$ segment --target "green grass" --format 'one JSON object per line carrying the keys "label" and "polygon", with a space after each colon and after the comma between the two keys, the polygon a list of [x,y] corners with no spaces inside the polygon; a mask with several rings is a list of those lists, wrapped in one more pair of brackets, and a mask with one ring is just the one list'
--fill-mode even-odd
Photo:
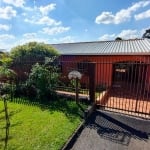
{"label": "green grass", "polygon": [[[74,101],[59,100],[59,101],[52,102],[52,103],[46,106],[44,105],[40,105],[36,104],[32,105],[30,102],[20,103],[8,102],[8,108],[10,119],[9,137],[7,146],[8,150],[57,150],[61,148],[74,131],[79,125],[81,123],[81,119],[80,114],[82,113],[79,107],[78,107]],[[5,144],[5,117],[4,119],[5,113],[4,115],[3,101],[0,101],[0,149],[3,149]]]}

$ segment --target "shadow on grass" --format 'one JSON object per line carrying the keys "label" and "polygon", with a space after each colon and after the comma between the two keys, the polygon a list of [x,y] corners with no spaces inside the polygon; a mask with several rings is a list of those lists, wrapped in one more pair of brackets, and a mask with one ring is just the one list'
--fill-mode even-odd
{"label": "shadow on grass", "polygon": [[19,123],[21,122],[10,125],[7,124],[5,127],[0,128],[1,129],[5,131],[5,133],[4,137],[2,137],[0,138],[0,142],[4,142],[3,150],[7,150],[7,146],[10,139],[11,140],[13,138],[10,134],[10,127],[16,126],[22,123]]}
{"label": "shadow on grass", "polygon": [[12,111],[9,113],[9,117],[11,117],[18,113],[22,111],[23,110],[20,109]]}
{"label": "shadow on grass", "polygon": [[11,100],[11,102],[19,104],[24,104],[30,106],[39,106],[39,102],[34,100],[30,100],[25,97],[19,97],[17,98],[13,98],[15,99]]}
{"label": "shadow on grass", "polygon": [[[7,147],[9,140],[13,138],[13,137],[9,135],[10,127],[13,127],[18,125],[22,123],[23,122],[18,122],[14,124],[9,124],[11,123],[8,124],[7,122],[5,126],[0,128],[1,129],[5,131],[5,136],[1,138],[0,137],[0,141],[4,142],[4,146],[3,149],[6,150],[7,150]],[[20,109],[12,111],[9,113],[9,117],[11,117],[20,112],[22,110]],[[6,119],[5,121],[6,117],[7,116],[4,116],[0,118],[0,120],[4,121],[5,123]],[[2,112],[4,112],[3,110]]]}
{"label": "shadow on grass", "polygon": [[0,113],[2,113],[6,111],[4,109],[0,111]]}
{"label": "shadow on grass", "polygon": [[[22,109],[17,109],[19,110],[16,110],[9,112],[9,116],[10,118],[16,114],[22,111],[20,110]],[[0,116],[0,121],[3,120],[5,120],[5,116],[4,114],[1,118]],[[5,112],[4,110],[3,112]]]}
{"label": "shadow on grass", "polygon": [[42,103],[41,108],[42,110],[47,109],[51,112],[49,113],[52,113],[56,111],[63,112],[71,121],[75,120],[73,119],[77,117],[83,118],[83,112],[85,105],[84,106],[81,104],[76,104],[75,101],[72,100],[60,99],[59,100],[53,101],[49,103],[47,104],[49,105],[44,104],[44,106]]}
{"label": "shadow on grass", "polygon": [[83,113],[85,109],[87,106],[87,104],[83,103],[76,104],[76,102],[74,100],[70,99],[62,98],[58,98],[56,95],[56,100],[44,101],[45,100],[38,102],[40,101],[29,100],[26,98],[16,98],[11,101],[12,102],[19,104],[22,104],[30,106],[36,106],[41,108],[41,110],[46,110],[46,109],[50,111],[50,113],[52,113],[56,111],[63,112],[72,122],[74,118],[79,117],[82,119],[83,119],[84,115]]}
{"label": "shadow on grass", "polygon": [[7,150],[8,140],[12,138],[13,137],[9,136],[10,124],[7,123],[5,127],[2,128],[5,130],[5,136],[1,138],[0,139],[0,143],[2,141],[3,142],[4,140],[4,148],[2,149]]}

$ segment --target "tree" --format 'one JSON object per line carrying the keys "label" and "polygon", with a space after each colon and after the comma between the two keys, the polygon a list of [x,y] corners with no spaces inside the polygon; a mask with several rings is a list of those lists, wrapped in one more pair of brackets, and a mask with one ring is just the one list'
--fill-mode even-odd
{"label": "tree", "polygon": [[[33,65],[38,62],[39,64],[44,63],[46,57],[48,58],[52,58],[59,55],[58,51],[53,48],[52,46],[42,43],[32,42],[30,42],[23,45],[20,45],[11,49],[10,54],[10,55],[13,60],[12,68],[17,74],[17,82],[19,81],[23,81],[27,79],[30,71]],[[21,67],[21,71],[20,69]]]}
{"label": "tree", "polygon": [[14,89],[12,88],[13,86],[16,75],[14,71],[11,68],[10,70],[10,66],[12,62],[12,60],[7,53],[3,53],[1,54],[0,55],[0,83],[1,81],[0,86],[1,84],[0,88],[1,86],[0,93],[1,95],[5,95],[9,94],[11,97],[12,100],[12,94],[14,93],[12,93]]}
{"label": "tree", "polygon": [[120,37],[116,37],[115,40],[118,41],[123,39]]}
{"label": "tree", "polygon": [[147,29],[143,35],[142,38],[146,38],[150,39],[150,29]]}
{"label": "tree", "polygon": [[43,60],[46,58],[44,57],[49,57],[58,55],[58,51],[53,48],[52,46],[42,43],[32,42],[28,42],[30,43],[25,43],[27,44],[17,46],[11,49],[10,54],[13,59],[15,62],[26,61],[32,61]]}
{"label": "tree", "polygon": [[1,53],[0,56],[0,78],[1,80],[6,79],[9,81],[9,80],[13,79],[15,75],[14,71],[10,69],[10,66],[12,62],[12,60],[8,54],[6,53]]}

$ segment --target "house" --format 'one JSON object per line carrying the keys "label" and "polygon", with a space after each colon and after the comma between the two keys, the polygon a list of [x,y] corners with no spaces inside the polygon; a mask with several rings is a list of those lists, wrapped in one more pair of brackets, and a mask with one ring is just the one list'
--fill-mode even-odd
{"label": "house", "polygon": [[[61,57],[63,72],[67,74],[70,71],[75,69],[81,71],[82,74],[82,69],[87,69],[87,64],[92,62],[95,63],[95,77],[93,77],[95,80],[96,86],[104,85],[105,87],[118,86],[114,84],[124,84],[124,82],[136,82],[136,85],[139,81],[140,86],[142,83],[143,88],[148,91],[150,87],[150,39],[134,39],[130,40],[107,41],[86,42],[72,43],[70,43],[54,44],[53,46],[61,53]],[[86,73],[83,72],[83,75],[86,79]],[[77,64],[75,65],[74,63],[74,65],[68,62],[73,62]],[[64,69],[66,68],[70,68],[70,70],[66,70]]]}
{"label": "house", "polygon": [[82,73],[82,79],[80,80],[81,88],[89,88],[89,92],[90,98],[98,105],[119,110],[122,110],[147,114],[150,114],[150,39],[132,39],[128,40],[103,41],[87,42],[69,43],[55,44],[51,45],[58,50],[61,54],[60,59],[60,63],[62,74],[63,79],[66,83],[69,80],[67,76],[71,70],[76,70]]}

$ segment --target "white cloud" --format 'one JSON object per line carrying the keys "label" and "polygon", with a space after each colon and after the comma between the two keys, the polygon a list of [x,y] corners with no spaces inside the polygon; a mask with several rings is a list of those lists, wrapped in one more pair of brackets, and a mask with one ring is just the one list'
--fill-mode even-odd
{"label": "white cloud", "polygon": [[127,29],[129,30],[123,30],[116,36],[119,37],[120,37],[124,39],[128,39],[139,38],[139,32],[137,30],[133,30]]}
{"label": "white cloud", "polygon": [[145,30],[146,29],[141,29],[140,31],[128,29],[127,30],[123,30],[118,34],[105,34],[100,37],[99,36],[99,40],[104,41],[109,40],[113,40],[117,37],[121,37],[123,39],[128,39],[141,38],[143,33]]}
{"label": "white cloud", "polygon": [[145,7],[150,4],[150,1],[140,1],[136,3],[126,9],[122,9],[118,12],[115,14],[111,13],[113,12],[109,12],[105,11],[103,12],[98,16],[96,17],[95,22],[95,23],[100,24],[119,24],[123,22],[128,21],[131,17],[133,12],[137,11],[139,8],[144,7]]}
{"label": "white cloud", "polygon": [[43,38],[33,37],[34,38],[31,38],[27,39],[29,38],[24,38],[20,40],[19,40],[15,43],[16,47],[17,45],[21,45],[29,42],[38,42],[43,43],[41,42],[48,43],[48,39]]}
{"label": "white cloud", "polygon": [[14,45],[15,40],[16,42],[16,37],[14,35],[10,34],[0,34],[0,48],[2,49],[6,49],[4,50],[9,51]]}
{"label": "white cloud", "polygon": [[13,43],[6,42],[0,41],[1,50],[2,49],[5,51],[11,51],[9,50],[13,47]]}
{"label": "white cloud", "polygon": [[74,38],[71,36],[66,36],[58,39],[54,38],[56,39],[53,39],[54,43],[70,43],[74,42]]}
{"label": "white cloud", "polygon": [[14,37],[16,36],[9,34],[1,34],[0,37],[0,41],[8,41],[16,38]]}
{"label": "white cloud", "polygon": [[27,33],[23,34],[23,37],[28,39],[32,39],[36,37],[38,35],[35,33]]}
{"label": "white cloud", "polygon": [[111,13],[113,12],[102,12],[102,15],[101,13],[98,17],[97,15],[95,22],[98,24],[102,24],[100,23],[107,24],[114,23],[114,20],[115,16]]}
{"label": "white cloud", "polygon": [[58,21],[48,16],[48,13],[53,10],[55,9],[56,5],[57,4],[52,3],[46,6],[37,7],[35,6],[31,11],[30,8],[28,12],[28,9],[26,12],[22,13],[23,17],[24,15],[25,17],[24,21],[28,23],[39,25],[48,26],[53,26],[51,27],[58,26],[59,26],[63,23],[60,21]]}
{"label": "white cloud", "polygon": [[2,30],[9,31],[11,27],[9,26],[4,24],[0,24],[0,32]]}
{"label": "white cloud", "polygon": [[61,26],[57,27],[53,27],[51,28],[47,27],[43,28],[42,34],[43,33],[50,35],[60,34],[61,33],[66,32],[71,29],[69,28],[71,27],[64,27]]}
{"label": "white cloud", "polygon": [[150,9],[146,11],[138,14],[134,16],[135,20],[140,20],[148,18],[150,18]]}
{"label": "white cloud", "polygon": [[37,23],[38,24],[44,24],[49,26],[54,25],[60,25],[61,24],[60,20],[58,23],[57,21],[53,19],[48,17],[49,16],[45,16],[40,19],[39,20]]}
{"label": "white cloud", "polygon": [[23,7],[24,3],[25,5],[25,0],[3,0],[4,3],[10,4],[16,7]]}
{"label": "white cloud", "polygon": [[16,16],[17,13],[16,10],[15,11],[12,7],[8,6],[7,7],[3,7],[3,9],[1,6],[0,11],[0,18],[5,19],[11,19],[11,18]]}
{"label": "white cloud", "polygon": [[99,40],[103,41],[110,40],[114,39],[116,35],[114,34],[104,34],[103,36],[99,37]]}
{"label": "white cloud", "polygon": [[46,25],[50,26],[55,25],[56,26],[61,24],[61,23],[59,20],[57,23],[57,21],[53,19],[48,17],[49,16],[45,16],[39,19],[33,19],[35,18],[31,19],[25,19],[24,21],[29,23],[34,24]]}
{"label": "white cloud", "polygon": [[7,35],[9,34],[1,35],[0,36],[0,43],[1,49],[6,49],[8,51],[12,50],[10,49],[19,45],[20,45],[30,42],[40,42],[49,43],[49,39],[37,37],[32,37],[28,38],[25,36],[29,33],[25,34],[24,35],[21,39],[18,39],[16,38],[12,35]]}
{"label": "white cloud", "polygon": [[44,15],[48,15],[48,13],[56,8],[56,4],[52,3],[46,6],[42,6],[39,8],[41,13]]}
{"label": "white cloud", "polygon": [[143,35],[144,34],[146,30],[150,29],[150,26],[148,26],[146,27],[142,29],[141,28],[140,34]]}

